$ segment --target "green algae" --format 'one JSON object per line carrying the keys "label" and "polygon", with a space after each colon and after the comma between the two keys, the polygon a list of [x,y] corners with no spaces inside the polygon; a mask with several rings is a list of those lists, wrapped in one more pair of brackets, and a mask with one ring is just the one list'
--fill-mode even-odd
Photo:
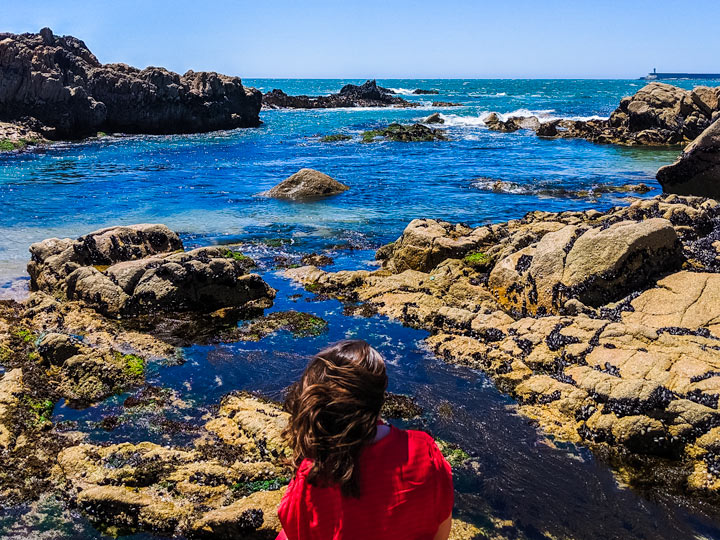
{"label": "green algae", "polygon": [[261,491],[274,491],[278,490],[289,483],[289,479],[285,477],[279,477],[277,478],[262,480],[239,482],[234,483],[230,488],[234,493],[246,496],[253,493]]}
{"label": "green algae", "polygon": [[54,405],[53,401],[46,399],[39,399],[26,396],[23,401],[28,410],[32,413],[33,419],[33,423],[37,425],[50,422]]}
{"label": "green algae", "polygon": [[353,139],[350,135],[340,133],[336,134],[328,135],[322,137],[319,141],[325,143],[340,142],[347,141]]}
{"label": "green algae", "polygon": [[470,455],[457,445],[441,439],[435,439],[439,449],[450,465],[452,467],[457,467],[463,465],[466,461],[470,459]]}
{"label": "green algae", "polygon": [[286,311],[284,312],[275,312],[263,317],[259,318],[240,328],[236,336],[234,336],[246,341],[258,341],[269,335],[281,330],[289,331],[294,337],[299,338],[314,337],[320,335],[326,331],[328,327],[328,323],[324,320],[316,316],[311,314],[293,311]]}
{"label": "green algae", "polygon": [[125,372],[129,377],[136,378],[142,377],[144,375],[146,364],[144,359],[136,355],[130,354],[125,354],[115,353],[118,355],[118,359],[123,363]]}
{"label": "green algae", "polygon": [[469,266],[476,268],[484,268],[488,267],[491,262],[491,257],[487,254],[483,252],[473,252],[464,257],[463,262]]}

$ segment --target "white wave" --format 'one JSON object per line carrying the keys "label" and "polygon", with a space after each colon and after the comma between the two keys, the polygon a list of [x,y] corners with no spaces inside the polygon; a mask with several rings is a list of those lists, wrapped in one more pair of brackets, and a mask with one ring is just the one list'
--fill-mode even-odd
{"label": "white wave", "polygon": [[391,88],[387,88],[392,91],[396,94],[403,95],[414,95],[414,89],[399,88],[395,88],[389,87]]}
{"label": "white wave", "polygon": [[[561,119],[578,121],[601,120],[605,120],[609,117],[604,117],[596,115],[590,116],[574,116],[568,117],[555,115],[556,109],[536,110],[531,110],[523,108],[505,113],[494,112],[502,122],[514,117],[524,118],[535,117],[542,123]],[[440,114],[440,116],[445,122],[438,127],[484,127],[486,118],[494,111],[485,111],[472,116],[463,116],[455,114]]]}

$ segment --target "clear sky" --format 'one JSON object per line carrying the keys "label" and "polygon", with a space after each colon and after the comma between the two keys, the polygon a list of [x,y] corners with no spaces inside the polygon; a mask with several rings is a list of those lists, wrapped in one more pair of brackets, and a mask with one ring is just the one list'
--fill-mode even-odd
{"label": "clear sky", "polygon": [[394,78],[636,78],[656,67],[659,71],[720,72],[720,0],[667,1],[511,0],[480,1],[464,0],[253,0],[171,0],[93,0],[25,0],[5,2],[0,12],[0,31],[35,32],[49,25],[56,34],[71,34],[83,40],[102,62],[123,62],[140,67],[157,64],[182,73],[188,69],[212,70],[243,77]]}

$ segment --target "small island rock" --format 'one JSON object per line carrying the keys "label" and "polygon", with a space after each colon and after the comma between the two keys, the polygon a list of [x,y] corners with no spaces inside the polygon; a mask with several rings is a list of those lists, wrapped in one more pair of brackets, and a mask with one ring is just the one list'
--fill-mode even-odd
{"label": "small island rock", "polygon": [[295,200],[305,200],[335,195],[346,191],[350,188],[327,175],[314,169],[307,168],[303,168],[268,191],[264,193],[265,196],[273,198]]}

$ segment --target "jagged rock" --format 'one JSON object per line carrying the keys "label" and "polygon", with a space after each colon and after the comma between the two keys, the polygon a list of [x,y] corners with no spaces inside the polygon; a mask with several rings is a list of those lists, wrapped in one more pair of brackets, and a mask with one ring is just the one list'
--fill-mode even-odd
{"label": "jagged rock", "polygon": [[190,71],[182,76],[162,68],[152,67],[141,70],[122,64],[101,64],[80,39],[70,36],[54,36],[50,29],[45,28],[38,34],[0,33],[0,78],[4,81],[0,93],[0,119],[17,120],[30,116],[43,124],[41,131],[48,138],[76,138],[93,134],[98,131],[119,131],[131,133],[186,133],[258,126],[261,95],[257,90],[243,87],[240,78],[205,72],[197,73]]}
{"label": "jagged rock", "polygon": [[417,88],[419,89],[415,89],[412,93],[416,95],[435,95],[439,94],[439,90],[429,89],[421,89]]}
{"label": "jagged rock", "polygon": [[263,193],[264,196],[274,198],[296,200],[304,200],[324,197],[338,194],[348,190],[350,188],[327,175],[314,169],[304,168],[281,182],[268,191]]}
{"label": "jagged rock", "polygon": [[302,95],[290,96],[278,88],[266,93],[262,97],[263,107],[268,108],[305,108],[309,109],[322,108],[357,107],[381,107],[385,106],[414,107],[419,105],[397,97],[389,90],[378,86],[375,80],[369,80],[360,86],[351,84],[345,85],[338,93],[327,96],[312,96]]}
{"label": "jagged rock", "polygon": [[[705,130],[701,135],[685,148],[683,152],[675,163],[660,168],[657,173],[657,178],[663,187],[663,192],[709,197],[720,201],[720,119],[718,119]],[[712,94],[714,98],[707,106],[713,106],[714,110],[718,110],[718,100],[719,90],[718,95]]]}

